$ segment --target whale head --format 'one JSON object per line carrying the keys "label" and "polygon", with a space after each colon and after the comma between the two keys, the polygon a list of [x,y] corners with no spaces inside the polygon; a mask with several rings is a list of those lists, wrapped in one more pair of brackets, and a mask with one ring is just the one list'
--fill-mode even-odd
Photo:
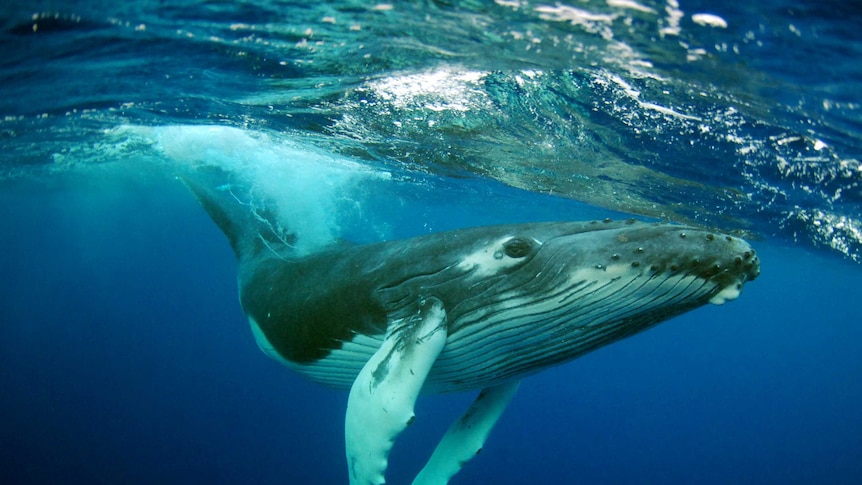
{"label": "whale head", "polygon": [[[608,291],[631,294],[626,306],[661,306],[675,301],[672,297],[691,302],[721,304],[738,296],[743,284],[756,278],[761,270],[759,260],[753,248],[742,239],[698,228],[661,223],[643,223],[632,220],[617,222],[607,220],[585,223],[553,223],[525,227],[523,233],[501,241],[502,254],[511,262],[517,260],[524,277],[536,278],[549,271],[554,278],[531,288],[537,291],[556,292],[569,287],[572,297],[583,292],[576,289],[585,284],[600,285]],[[639,283],[644,290],[675,285],[663,298],[630,288],[628,283]],[[680,282],[693,283],[683,287]]]}
{"label": "whale head", "polygon": [[606,220],[593,222],[543,223],[496,227],[472,238],[462,237],[464,247],[447,255],[451,262],[435,285],[412,289],[410,293],[442,297],[448,310],[450,340],[429,380],[433,382],[456,381],[452,388],[469,388],[481,381],[485,385],[490,377],[501,381],[557,364],[646,329],[675,316],[708,303],[720,304],[738,297],[744,284],[760,275],[760,262],[754,249],[742,239],[694,227],[657,223]]}

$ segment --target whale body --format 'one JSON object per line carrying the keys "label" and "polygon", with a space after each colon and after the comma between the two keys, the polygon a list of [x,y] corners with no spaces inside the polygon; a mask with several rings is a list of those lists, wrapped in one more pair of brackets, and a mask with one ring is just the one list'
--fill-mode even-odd
{"label": "whale body", "polygon": [[337,243],[311,255],[296,254],[296,235],[283,232],[267,219],[215,190],[188,183],[200,202],[227,236],[237,256],[239,296],[257,342],[265,353],[315,382],[350,390],[345,420],[345,446],[351,484],[382,484],[394,439],[414,420],[413,406],[420,393],[482,390],[470,408],[447,432],[413,484],[445,484],[480,448],[524,377],[572,359],[710,302],[720,304],[737,297],[744,283],[755,279],[761,271],[758,256],[749,244],[738,238],[694,227],[634,221],[545,222],[477,227],[364,245]]}

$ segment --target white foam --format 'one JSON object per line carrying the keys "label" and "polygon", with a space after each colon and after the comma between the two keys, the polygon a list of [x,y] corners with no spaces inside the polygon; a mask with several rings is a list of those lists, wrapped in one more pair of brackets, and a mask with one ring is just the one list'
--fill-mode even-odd
{"label": "white foam", "polygon": [[607,4],[612,7],[622,8],[635,10],[646,13],[656,13],[655,10],[647,6],[638,3],[632,0],[607,0]]}
{"label": "white foam", "polygon": [[680,21],[684,14],[682,10],[679,8],[679,4],[677,0],[667,0],[667,5],[665,9],[667,16],[664,21],[666,25],[660,29],[660,33],[662,36],[667,35],[679,35],[681,31]]}
{"label": "white foam", "polygon": [[568,21],[572,25],[580,27],[590,33],[597,34],[607,41],[611,40],[614,36],[612,28],[613,22],[623,14],[619,13],[608,14],[604,13],[595,13],[566,5],[557,4],[555,6],[543,5],[535,7],[534,9],[542,19],[552,21]]}
{"label": "white foam", "polygon": [[381,99],[400,109],[417,106],[434,111],[458,111],[463,112],[475,109],[487,102],[487,95],[480,89],[488,72],[480,71],[462,71],[447,67],[432,71],[413,73],[386,78],[370,83],[369,88]]}
{"label": "white foam", "polygon": [[727,28],[728,24],[724,19],[718,16],[713,14],[703,13],[692,14],[692,21],[697,24],[703,26],[707,26],[715,28]]}
{"label": "white foam", "polygon": [[612,23],[615,19],[617,15],[609,14],[600,14],[569,6],[558,4],[554,6],[543,5],[534,8],[534,10],[539,13],[542,18],[547,20],[564,21],[568,21],[575,25],[590,26],[593,22]]}
{"label": "white foam", "polygon": [[281,225],[300,236],[298,250],[300,254],[311,252],[332,242],[339,237],[340,219],[345,213],[344,207],[356,206],[357,202],[351,199],[351,192],[362,179],[388,177],[389,173],[373,171],[366,166],[347,159],[289,139],[278,139],[264,133],[220,126],[181,125],[156,127],[124,126],[115,129],[112,135],[116,138],[133,137],[139,142],[148,143],[167,163],[188,169],[199,169],[203,167],[217,167],[229,173],[232,179],[225,182],[241,184],[251,190],[251,200],[243,200],[243,193],[236,196],[253,208],[273,203]]}
{"label": "white foam", "polygon": [[741,291],[741,285],[731,285],[724,288],[718,293],[709,300],[710,303],[717,305],[721,305],[728,301],[736,299],[740,295]]}
{"label": "white foam", "polygon": [[[651,102],[643,101],[640,97],[641,93],[621,77],[615,74],[606,74],[605,79],[612,82],[622,89],[623,93],[635,101],[641,108],[658,112],[664,115],[670,116],[682,119],[697,121],[703,121],[699,117],[688,115],[660,105]],[[601,79],[596,79],[600,81]]]}
{"label": "white foam", "polygon": [[654,103],[644,102],[639,102],[640,106],[645,109],[649,109],[666,115],[683,119],[691,120],[696,121],[702,121],[702,119],[698,117],[684,114],[663,106]]}

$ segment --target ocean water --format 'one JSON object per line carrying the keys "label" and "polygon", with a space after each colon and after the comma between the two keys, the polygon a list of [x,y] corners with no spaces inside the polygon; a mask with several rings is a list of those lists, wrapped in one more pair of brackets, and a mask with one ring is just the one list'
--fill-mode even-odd
{"label": "ocean water", "polygon": [[[12,1],[0,5],[0,360],[0,467],[3,483],[262,483],[323,484],[347,482],[342,427],[347,394],[309,383],[259,352],[236,299],[236,262],[225,239],[177,177],[212,173],[250,190],[248,204],[271,200],[282,224],[301,235],[309,253],[335,239],[368,242],[491,223],[635,216],[707,226],[747,237],[762,257],[762,273],[734,302],[695,310],[648,331],[527,379],[483,449],[451,483],[849,484],[862,482],[862,328],[858,303],[862,279],[862,38],[858,33],[862,9],[853,2],[727,2],[620,0],[550,2],[522,0],[413,2]],[[391,456],[387,483],[409,483],[445,430],[474,398],[470,393],[421,397],[415,424],[400,437]]]}

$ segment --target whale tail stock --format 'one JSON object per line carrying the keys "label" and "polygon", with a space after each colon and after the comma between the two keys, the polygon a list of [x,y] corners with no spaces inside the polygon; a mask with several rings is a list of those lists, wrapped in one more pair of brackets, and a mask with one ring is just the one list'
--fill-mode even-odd
{"label": "whale tail stock", "polygon": [[284,228],[273,211],[268,208],[265,203],[262,207],[251,198],[251,191],[228,181],[228,175],[219,170],[219,175],[196,172],[192,175],[186,174],[178,177],[191,191],[208,214],[226,236],[236,256],[239,261],[256,256],[266,249],[279,254],[284,253],[284,249],[292,247],[296,236]]}

